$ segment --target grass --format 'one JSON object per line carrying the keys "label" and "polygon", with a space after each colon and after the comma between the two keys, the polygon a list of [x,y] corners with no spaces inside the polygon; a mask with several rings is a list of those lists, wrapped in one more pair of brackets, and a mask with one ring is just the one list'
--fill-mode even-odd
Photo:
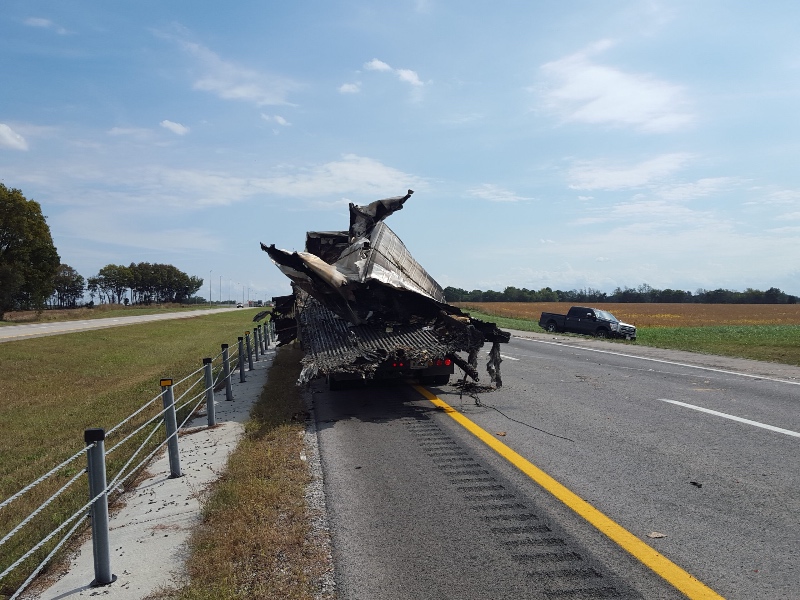
{"label": "grass", "polygon": [[[83,447],[83,430],[89,427],[111,428],[160,393],[159,379],[172,376],[176,381],[200,368],[204,357],[218,357],[221,343],[228,343],[235,350],[236,338],[252,328],[252,317],[259,309],[245,309],[186,319],[23,340],[0,344],[0,465],[0,499],[5,499]],[[86,483],[80,481],[0,549],[0,572],[67,516],[86,501]],[[35,507],[39,505],[72,476],[85,467],[85,461],[78,459],[20,499],[0,510],[0,538],[4,535]],[[110,480],[125,461],[129,443],[119,451],[109,455],[108,474]],[[22,566],[0,583],[0,596],[16,588],[24,571]],[[134,427],[133,423],[105,444],[108,448]],[[143,420],[160,410],[156,401],[142,416]],[[182,391],[176,384],[176,397]]]}
{"label": "grass", "polygon": [[232,454],[223,477],[213,485],[203,511],[203,522],[194,532],[189,542],[190,553],[186,568],[187,583],[179,589],[162,593],[158,597],[179,600],[275,599],[309,600],[313,598],[326,563],[323,551],[314,542],[303,494],[310,478],[306,463],[302,461],[305,406],[300,391],[294,384],[300,371],[300,349],[285,346],[278,353],[269,373],[269,380],[251,414],[244,439]]}
{"label": "grass", "polygon": [[[598,306],[612,311],[617,317],[630,322],[628,314],[646,314],[641,308],[650,309],[647,313],[652,324],[648,326],[637,325],[637,344],[641,345],[765,361],[800,366],[800,311],[797,305],[773,305],[773,310],[764,310],[764,305],[703,305],[703,321],[711,324],[703,326],[671,327],[660,324],[667,320],[674,320],[674,315],[684,306],[687,322],[697,318],[696,305],[670,304],[670,312],[664,312],[663,305],[646,306],[641,304],[632,304],[627,307],[627,314],[617,308],[611,308],[607,305]],[[471,310],[472,305],[462,307],[476,318],[495,322],[502,328],[528,331],[543,332],[538,323],[539,314],[532,316],[531,307],[527,307],[516,316],[513,307],[505,306],[512,303],[480,303],[481,310]],[[550,302],[546,312],[560,312]],[[617,343],[626,344],[635,343],[622,340],[612,340]],[[568,310],[569,305],[564,305],[560,310]]]}
{"label": "grass", "polygon": [[21,324],[85,320],[114,317],[134,316],[188,311],[212,308],[223,308],[218,305],[192,305],[170,304],[125,306],[120,304],[101,304],[91,308],[84,307],[72,309],[50,309],[42,311],[17,311],[7,312],[0,322],[0,326],[17,325]]}

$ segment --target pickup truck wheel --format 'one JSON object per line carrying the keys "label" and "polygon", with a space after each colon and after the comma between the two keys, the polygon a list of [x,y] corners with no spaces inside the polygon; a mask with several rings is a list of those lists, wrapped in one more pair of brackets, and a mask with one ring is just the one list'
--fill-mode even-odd
{"label": "pickup truck wheel", "polygon": [[555,321],[549,321],[546,325],[545,330],[546,328],[546,331],[551,333],[555,333],[558,331],[557,328]]}
{"label": "pickup truck wheel", "polygon": [[604,328],[598,328],[595,333],[595,337],[600,338],[607,338],[608,336],[608,330]]}

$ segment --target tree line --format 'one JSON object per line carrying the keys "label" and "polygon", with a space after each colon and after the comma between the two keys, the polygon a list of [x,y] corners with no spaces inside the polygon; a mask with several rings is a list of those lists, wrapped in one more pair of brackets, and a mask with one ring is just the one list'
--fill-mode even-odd
{"label": "tree line", "polygon": [[507,287],[501,292],[491,290],[485,291],[477,290],[467,291],[461,288],[445,287],[444,292],[447,302],[563,302],[577,304],[610,302],[621,303],[699,303],[722,304],[796,304],[798,298],[773,287],[765,291],[748,288],[743,292],[721,289],[711,290],[699,289],[695,292],[669,289],[658,290],[645,283],[635,288],[617,288],[610,294],[592,288],[564,291],[546,287],[537,291],[524,288]]}
{"label": "tree line", "polygon": [[144,304],[173,302],[178,303],[188,301],[201,287],[204,280],[191,276],[168,264],[141,263],[132,263],[128,266],[109,264],[100,269],[98,274],[85,279],[69,266],[61,264],[55,283],[55,290],[52,298],[59,307],[73,307],[85,294],[89,295],[92,305],[96,296],[100,303]]}
{"label": "tree line", "polygon": [[14,310],[41,310],[48,304],[65,308],[77,306],[88,293],[92,305],[96,296],[99,302],[120,303],[184,302],[193,296],[202,286],[204,280],[186,274],[170,264],[132,263],[128,266],[111,264],[102,268],[97,275],[85,279],[75,269],[61,262],[39,202],[26,199],[20,190],[7,187],[0,182],[0,321],[6,312]]}

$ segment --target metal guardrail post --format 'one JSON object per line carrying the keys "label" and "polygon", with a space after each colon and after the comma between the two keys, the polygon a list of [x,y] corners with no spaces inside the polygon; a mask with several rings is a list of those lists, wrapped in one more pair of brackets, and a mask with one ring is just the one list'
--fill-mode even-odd
{"label": "metal guardrail post", "polygon": [[87,446],[87,463],[90,500],[99,496],[91,506],[91,519],[95,578],[90,585],[93,587],[109,585],[118,578],[111,573],[110,558],[110,547],[108,529],[108,505],[104,441],[106,432],[101,428],[91,428],[84,431],[84,439]]}
{"label": "metal guardrail post", "polygon": [[259,328],[257,327],[253,329],[254,343],[253,349],[254,361],[258,361],[260,346],[260,341]]}
{"label": "metal guardrail post", "polygon": [[254,368],[253,363],[253,359],[250,340],[250,332],[246,330],[245,335],[246,339],[247,353],[249,369],[251,372]]}
{"label": "metal guardrail post", "polygon": [[258,326],[259,334],[259,349],[262,356],[266,353],[265,343],[266,331],[266,327],[262,328],[262,324]]}
{"label": "metal guardrail post", "polygon": [[173,379],[161,379],[160,384],[162,388],[162,400],[165,411],[164,418],[166,431],[170,470],[170,478],[177,478],[182,476],[180,465],[180,461],[178,443],[176,414],[174,402],[174,396],[172,387],[173,383]]}
{"label": "metal guardrail post", "polygon": [[212,360],[211,358],[203,358],[206,393],[207,427],[212,427],[216,425],[214,398]]}
{"label": "metal guardrail post", "polygon": [[246,382],[246,378],[244,368],[244,337],[238,337],[238,365],[240,376],[240,383]]}
{"label": "metal guardrail post", "polygon": [[228,344],[222,344],[221,347],[222,351],[223,369],[223,373],[225,381],[226,391],[226,401],[232,401],[233,398],[230,374],[229,348]]}

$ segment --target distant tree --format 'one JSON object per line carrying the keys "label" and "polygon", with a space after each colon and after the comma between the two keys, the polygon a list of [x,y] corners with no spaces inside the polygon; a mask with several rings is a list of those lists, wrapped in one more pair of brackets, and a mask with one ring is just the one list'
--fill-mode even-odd
{"label": "distant tree", "polygon": [[449,286],[444,288],[443,292],[444,292],[445,299],[448,303],[451,302],[460,302],[464,301],[468,294],[466,290]]}
{"label": "distant tree", "polygon": [[54,290],[53,282],[60,260],[52,239],[49,227],[38,202],[26,199],[20,190],[8,188],[0,182],[0,320],[7,311],[15,309],[42,309]]}
{"label": "distant tree", "polygon": [[109,264],[102,268],[97,275],[100,287],[105,290],[109,298],[109,303],[121,303],[127,291],[132,285],[133,278],[130,269],[122,265]]}
{"label": "distant tree", "polygon": [[203,280],[194,276],[190,276],[171,265],[163,264],[139,263],[133,263],[125,269],[130,273],[129,285],[131,289],[131,302],[149,304],[153,302],[185,302],[201,288]]}
{"label": "distant tree", "polygon": [[99,289],[99,282],[97,276],[93,277],[89,277],[87,280],[87,292],[89,295],[91,304],[94,305],[94,297],[97,296],[99,297],[100,292]]}
{"label": "distant tree", "polygon": [[55,300],[59,307],[67,307],[74,308],[78,300],[82,298],[85,290],[85,280],[76,270],[65,264],[61,264],[58,268],[54,281],[55,292],[54,295]]}

